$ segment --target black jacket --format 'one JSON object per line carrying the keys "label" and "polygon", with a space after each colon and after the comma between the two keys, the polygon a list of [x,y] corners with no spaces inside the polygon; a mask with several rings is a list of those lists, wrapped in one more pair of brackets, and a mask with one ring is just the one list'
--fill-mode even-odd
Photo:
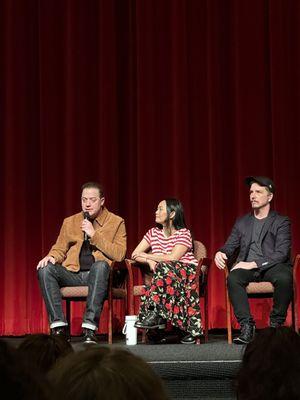
{"label": "black jacket", "polygon": [[[285,263],[290,264],[291,236],[290,221],[288,217],[279,215],[276,211],[270,211],[269,216],[263,228],[261,235],[261,246],[263,257],[254,260],[261,271],[266,270],[279,263]],[[237,254],[235,262],[246,261],[251,243],[252,233],[254,218],[253,214],[247,214],[237,220],[227,241],[220,251],[225,253],[230,260],[231,258]]]}

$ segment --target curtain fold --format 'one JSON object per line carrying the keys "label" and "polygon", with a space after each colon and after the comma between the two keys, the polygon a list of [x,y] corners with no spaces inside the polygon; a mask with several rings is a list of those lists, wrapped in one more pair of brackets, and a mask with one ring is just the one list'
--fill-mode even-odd
{"label": "curtain fold", "polygon": [[[206,244],[210,258],[225,241],[236,218],[249,210],[248,191],[243,182],[246,175],[267,175],[274,179],[277,190],[274,201],[275,208],[292,219],[293,255],[300,251],[298,188],[300,174],[298,166],[300,113],[299,83],[300,73],[300,4],[297,0],[247,1],[189,0],[141,1],[127,0],[95,1],[70,0],[58,1],[35,0],[19,1],[3,0],[0,5],[0,174],[2,185],[0,214],[2,222],[0,300],[0,335],[20,335],[48,330],[47,319],[36,276],[36,263],[46,254],[57,237],[63,218],[80,210],[80,188],[85,181],[102,181],[106,191],[106,204],[109,209],[125,218],[128,235],[128,256],[154,222],[154,211],[159,201],[170,196],[179,198],[184,206],[187,222],[195,238]],[[210,328],[225,328],[224,277],[213,265],[210,277]],[[265,324],[271,303],[257,300],[252,308],[259,326]],[[74,334],[79,332],[83,305],[75,305],[73,311]],[[124,318],[117,306],[114,324],[120,328]],[[101,321],[100,332],[106,332],[106,308]]]}

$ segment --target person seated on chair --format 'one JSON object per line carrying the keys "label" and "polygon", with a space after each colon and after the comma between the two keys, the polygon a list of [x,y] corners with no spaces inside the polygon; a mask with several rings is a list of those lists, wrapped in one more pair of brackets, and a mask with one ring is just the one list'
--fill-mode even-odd
{"label": "person seated on chair", "polygon": [[82,186],[81,203],[82,211],[65,219],[56,242],[45,257],[38,263],[37,267],[40,286],[47,310],[52,334],[65,336],[67,324],[62,308],[60,288],[66,286],[88,286],[88,293],[82,325],[85,343],[97,343],[95,332],[98,328],[103,303],[106,297],[111,261],[120,261],[124,259],[126,251],[126,233],[124,220],[118,216],[108,211],[104,204],[104,192],[100,183],[88,182]]}
{"label": "person seated on chair", "polygon": [[245,183],[250,187],[250,201],[252,208],[252,213],[245,215],[237,220],[228,239],[225,244],[215,255],[215,262],[218,268],[224,269],[228,260],[238,252],[236,263],[230,271],[227,282],[230,300],[233,306],[235,315],[241,327],[241,332],[238,338],[234,339],[235,344],[247,344],[252,340],[255,332],[255,324],[250,311],[246,290],[246,286],[251,282],[267,281],[272,283],[274,287],[273,306],[270,316],[270,326],[275,327],[282,325],[285,321],[288,307],[292,297],[293,286],[292,273],[292,266],[290,260],[291,240],[290,221],[288,217],[280,215],[271,209],[270,205],[275,191],[275,186],[271,179],[262,176],[254,177],[246,177]]}
{"label": "person seated on chair", "polygon": [[149,230],[132,254],[132,259],[144,263],[148,263],[150,268],[153,272],[153,278],[150,286],[146,288],[145,294],[141,297],[141,303],[139,315],[135,326],[143,329],[165,328],[165,319],[175,326],[186,332],[186,336],[180,342],[192,345],[202,333],[199,296],[196,291],[195,272],[198,262],[193,253],[193,247],[191,233],[186,227],[182,205],[177,199],[167,199],[159,202],[155,215],[156,227]]}

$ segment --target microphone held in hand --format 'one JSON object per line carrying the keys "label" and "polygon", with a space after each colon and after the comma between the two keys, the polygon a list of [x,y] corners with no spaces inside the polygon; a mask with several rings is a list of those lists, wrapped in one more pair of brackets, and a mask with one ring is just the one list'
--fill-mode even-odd
{"label": "microphone held in hand", "polygon": [[[90,220],[90,216],[88,212],[85,212],[83,213],[84,219]],[[88,240],[88,236],[86,232],[84,232],[84,241]]]}

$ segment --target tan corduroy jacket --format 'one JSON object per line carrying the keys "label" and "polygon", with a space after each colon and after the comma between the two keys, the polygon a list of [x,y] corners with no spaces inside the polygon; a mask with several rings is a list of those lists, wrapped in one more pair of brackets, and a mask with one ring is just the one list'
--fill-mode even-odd
{"label": "tan corduroy jacket", "polygon": [[[126,253],[126,232],[124,220],[120,217],[110,212],[104,207],[100,215],[94,220],[93,225],[96,232],[90,242],[95,248],[93,255],[96,261],[106,260],[111,266],[112,261],[122,261]],[[61,264],[69,270],[75,272],[79,271],[80,267],[79,262],[79,256],[83,241],[83,232],[81,229],[81,225],[83,218],[83,213],[81,212],[65,219],[56,242],[52,247],[48,255],[55,258],[56,263]]]}

